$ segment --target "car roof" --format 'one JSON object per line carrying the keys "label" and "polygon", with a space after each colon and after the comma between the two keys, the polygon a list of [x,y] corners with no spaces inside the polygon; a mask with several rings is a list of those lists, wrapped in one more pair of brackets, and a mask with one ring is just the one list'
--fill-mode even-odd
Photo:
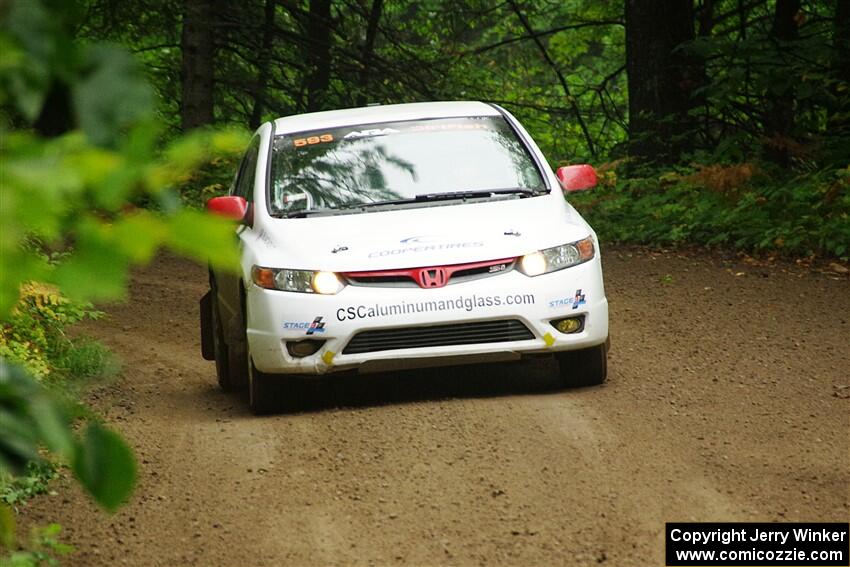
{"label": "car roof", "polygon": [[499,112],[494,106],[476,101],[454,101],[452,102],[430,102],[371,106],[367,107],[302,114],[278,118],[274,122],[275,134],[284,134],[364,124],[424,119],[464,117],[469,116],[499,116]]}

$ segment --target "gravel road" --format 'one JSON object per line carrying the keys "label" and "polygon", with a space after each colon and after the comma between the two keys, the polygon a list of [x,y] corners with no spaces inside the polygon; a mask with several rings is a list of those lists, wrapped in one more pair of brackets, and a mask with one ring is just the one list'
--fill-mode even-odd
{"label": "gravel road", "polygon": [[635,248],[607,248],[604,263],[613,341],[607,383],[601,387],[569,391],[556,389],[553,365],[547,361],[396,373],[329,380],[310,388],[299,413],[258,418],[250,415],[244,400],[216,389],[213,364],[200,359],[196,318],[197,302],[206,288],[204,268],[167,255],[133,277],[130,302],[108,308],[111,317],[89,330],[121,356],[125,370],[119,382],[95,390],[92,401],[137,449],[141,480],[132,502],[112,517],[96,509],[67,478],[58,483],[56,496],[40,497],[22,513],[24,524],[62,523],[64,539],[78,548],[67,565],[212,566],[249,565],[662,565],[665,521],[847,521],[850,508],[850,280],[784,265],[761,267],[737,259],[721,260],[701,252],[652,252]]}

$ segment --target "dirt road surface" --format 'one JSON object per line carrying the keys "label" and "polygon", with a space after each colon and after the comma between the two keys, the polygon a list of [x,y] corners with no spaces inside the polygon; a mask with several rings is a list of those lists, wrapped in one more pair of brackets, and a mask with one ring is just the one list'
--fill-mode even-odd
{"label": "dirt road surface", "polygon": [[565,392],[555,387],[553,366],[546,361],[376,375],[332,380],[309,390],[301,412],[260,418],[249,415],[244,400],[216,389],[213,364],[200,359],[196,317],[198,300],[206,288],[204,268],[167,256],[133,277],[130,302],[109,308],[110,319],[91,329],[124,360],[124,378],[95,392],[93,402],[136,448],[141,480],[132,502],[112,517],[96,509],[67,478],[59,483],[58,495],[38,498],[23,515],[26,525],[57,521],[65,526],[64,538],[78,549],[67,565],[213,566],[248,565],[662,565],[664,521],[846,521],[850,514],[850,280],[784,267],[759,267],[700,254],[660,253],[621,248],[608,250],[604,260],[613,341],[607,385]]}

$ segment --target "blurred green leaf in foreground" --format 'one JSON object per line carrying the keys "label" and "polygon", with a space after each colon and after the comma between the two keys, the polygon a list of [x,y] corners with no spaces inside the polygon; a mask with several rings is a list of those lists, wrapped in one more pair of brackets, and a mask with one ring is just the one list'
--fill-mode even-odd
{"label": "blurred green leaf in foreground", "polygon": [[57,285],[63,294],[77,300],[118,299],[125,294],[129,266],[147,262],[163,245],[190,257],[222,267],[237,265],[237,256],[230,224],[194,211],[179,210],[173,188],[187,180],[198,167],[216,156],[240,152],[246,140],[242,131],[197,131],[164,144],[163,129],[154,116],[152,94],[138,65],[127,51],[115,45],[77,43],[70,34],[75,19],[74,2],[47,7],[37,0],[17,0],[8,8],[0,34],[0,118],[4,119],[0,127],[0,228],[0,319],[6,319],[19,297],[20,284],[33,280]]}
{"label": "blurred green leaf in foreground", "polygon": [[[231,224],[197,211],[180,208],[174,187],[186,184],[198,167],[218,156],[241,152],[247,140],[243,131],[196,131],[168,142],[155,115],[153,94],[133,56],[121,47],[101,42],[83,43],[72,37],[81,12],[75,2],[48,0],[15,0],[0,5],[0,324],[7,322],[20,302],[22,286],[34,282],[53,285],[64,296],[81,301],[119,299],[126,294],[129,268],[149,261],[159,248],[165,247],[192,258],[224,268],[236,266],[238,257]],[[136,464],[130,449],[117,433],[92,420],[77,430],[61,404],[23,369],[0,359],[0,474],[21,473],[29,462],[42,460],[45,451],[69,464],[77,479],[101,506],[112,512],[129,498],[136,480]],[[0,507],[0,544],[12,544],[15,524],[10,509]]]}
{"label": "blurred green leaf in foreground", "polygon": [[72,431],[70,417],[61,404],[37,382],[29,376],[19,367],[0,361],[0,473],[21,473],[29,462],[38,462],[42,457],[40,451],[45,449],[70,463],[76,477],[97,502],[112,512],[129,498],[136,480],[136,465],[131,450],[117,434],[95,422],[88,423],[81,435]]}

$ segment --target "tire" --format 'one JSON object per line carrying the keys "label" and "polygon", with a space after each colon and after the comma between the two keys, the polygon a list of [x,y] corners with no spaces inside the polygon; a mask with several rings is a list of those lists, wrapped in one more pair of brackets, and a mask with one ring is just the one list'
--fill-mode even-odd
{"label": "tire", "polygon": [[215,360],[214,333],[214,328],[212,311],[213,297],[212,290],[209,290],[202,298],[199,303],[201,350],[202,358],[211,361]]}
{"label": "tire", "polygon": [[581,350],[556,353],[556,357],[559,367],[559,375],[562,386],[570,388],[600,385],[607,379],[607,343]]}
{"label": "tire", "polygon": [[304,383],[298,376],[283,374],[272,374],[259,371],[254,364],[249,353],[248,374],[248,399],[250,411],[256,415],[263,415],[273,413],[291,413],[299,411],[303,408]]}
{"label": "tire", "polygon": [[211,315],[213,331],[213,346],[215,365],[218,384],[223,391],[232,391],[232,387],[229,374],[229,362],[228,349],[224,339],[223,330],[220,319],[219,309],[215,299],[211,308]]}
{"label": "tire", "polygon": [[262,415],[270,413],[276,408],[278,399],[277,384],[279,377],[259,371],[254,365],[252,360],[249,355],[248,368],[248,397],[249,407],[252,413],[256,415]]}
{"label": "tire", "polygon": [[218,304],[215,298],[215,290],[213,290],[213,297],[211,311],[213,338],[213,348],[218,384],[223,391],[228,392],[243,389],[246,383],[246,365],[244,361],[244,355],[239,350],[235,349],[226,342]]}

